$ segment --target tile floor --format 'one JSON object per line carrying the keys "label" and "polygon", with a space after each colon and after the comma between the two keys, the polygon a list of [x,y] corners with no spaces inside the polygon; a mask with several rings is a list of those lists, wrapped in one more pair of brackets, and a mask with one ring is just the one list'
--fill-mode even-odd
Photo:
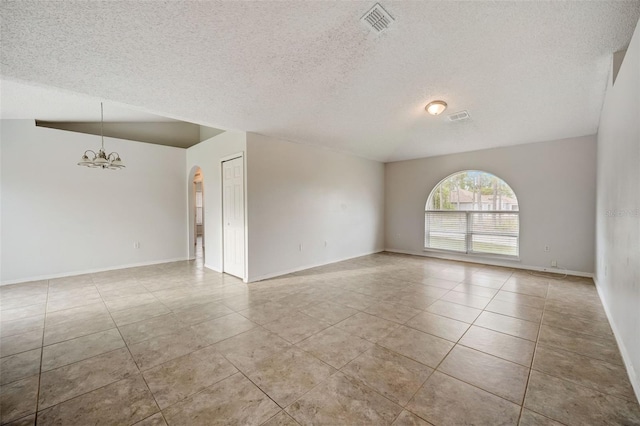
{"label": "tile floor", "polygon": [[201,261],[174,263],[0,287],[0,415],[2,424],[227,425],[464,425],[566,425],[640,424],[640,410],[592,281],[583,279],[553,280],[503,268],[381,253],[248,285],[238,279],[203,269]]}

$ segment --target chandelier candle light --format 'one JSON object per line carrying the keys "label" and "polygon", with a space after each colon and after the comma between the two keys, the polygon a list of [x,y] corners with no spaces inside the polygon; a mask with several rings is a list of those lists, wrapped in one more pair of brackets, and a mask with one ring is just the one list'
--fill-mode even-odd
{"label": "chandelier candle light", "polygon": [[[107,155],[104,150],[103,119],[103,105],[101,101],[101,128],[100,126],[101,134],[101,148],[97,153],[92,150],[86,150],[81,159],[77,164],[85,167],[117,170],[125,167],[118,153],[117,152],[113,152]],[[86,154],[91,153],[92,155],[92,159]]]}

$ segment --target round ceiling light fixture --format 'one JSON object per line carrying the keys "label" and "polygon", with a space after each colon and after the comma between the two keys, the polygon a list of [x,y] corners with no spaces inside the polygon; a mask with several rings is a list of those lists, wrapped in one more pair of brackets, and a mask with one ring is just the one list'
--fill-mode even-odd
{"label": "round ceiling light fixture", "polygon": [[440,114],[446,110],[447,106],[446,102],[439,100],[435,100],[426,105],[425,110],[430,114],[436,116]]}

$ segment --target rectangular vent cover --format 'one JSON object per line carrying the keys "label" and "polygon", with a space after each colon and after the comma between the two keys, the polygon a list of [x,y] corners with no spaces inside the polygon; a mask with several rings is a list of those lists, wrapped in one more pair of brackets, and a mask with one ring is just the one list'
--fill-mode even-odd
{"label": "rectangular vent cover", "polygon": [[373,29],[376,33],[380,33],[386,30],[393,22],[393,18],[389,15],[379,3],[376,3],[360,20],[369,27]]}
{"label": "rectangular vent cover", "polygon": [[469,119],[470,117],[467,111],[462,111],[460,112],[455,113],[449,115],[448,118],[451,122],[461,121]]}

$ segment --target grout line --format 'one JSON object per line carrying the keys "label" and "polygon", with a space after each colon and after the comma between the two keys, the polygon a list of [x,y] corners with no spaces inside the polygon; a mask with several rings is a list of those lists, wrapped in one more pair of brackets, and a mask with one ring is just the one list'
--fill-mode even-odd
{"label": "grout line", "polygon": [[45,304],[45,312],[43,320],[42,334],[42,338],[40,350],[40,362],[38,378],[38,383],[36,397],[36,407],[34,422],[37,424],[38,417],[39,413],[40,395],[42,376],[42,367],[44,347],[44,337],[46,326],[46,313],[48,304],[50,285],[50,280],[47,280],[47,294]]}

